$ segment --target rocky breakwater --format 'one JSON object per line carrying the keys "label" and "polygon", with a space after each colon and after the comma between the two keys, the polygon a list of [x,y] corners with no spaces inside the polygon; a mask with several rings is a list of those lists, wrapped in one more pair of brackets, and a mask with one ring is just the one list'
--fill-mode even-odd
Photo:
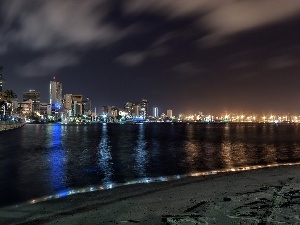
{"label": "rocky breakwater", "polygon": [[25,125],[25,123],[24,122],[10,121],[0,121],[0,132],[2,131],[14,129],[19,128]]}

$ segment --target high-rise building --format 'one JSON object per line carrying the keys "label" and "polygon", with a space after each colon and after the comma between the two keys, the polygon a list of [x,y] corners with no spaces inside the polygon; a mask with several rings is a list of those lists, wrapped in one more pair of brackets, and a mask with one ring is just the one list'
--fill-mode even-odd
{"label": "high-rise building", "polygon": [[104,105],[106,106],[102,106],[102,110],[101,110],[103,115],[107,115],[110,116],[111,114],[111,106],[110,106]]}
{"label": "high-rise building", "polygon": [[30,90],[27,92],[23,92],[23,102],[26,102],[30,100],[32,101],[32,112],[40,112],[40,92],[38,92],[35,90]]}
{"label": "high-rise building", "polygon": [[148,117],[148,101],[146,99],[142,99],[141,106],[141,115],[144,119]]}
{"label": "high-rise building", "polygon": [[89,115],[91,115],[92,111],[91,106],[91,99],[88,97],[87,96],[86,100],[83,101],[83,104],[84,114]]}
{"label": "high-rise building", "polygon": [[80,94],[72,94],[72,96],[73,110],[74,116],[81,115],[83,114],[83,96]]}
{"label": "high-rise building", "polygon": [[51,115],[51,105],[48,103],[40,103],[40,115]]}
{"label": "high-rise building", "polygon": [[65,115],[70,116],[75,116],[82,115],[83,113],[83,96],[80,94],[66,94],[64,95],[63,104]]}
{"label": "high-rise building", "polygon": [[52,109],[53,112],[57,112],[61,110],[62,108],[62,84],[54,79],[56,78],[54,76],[52,81],[50,81],[50,102]]}
{"label": "high-rise building", "polygon": [[153,110],[153,115],[156,119],[158,116],[158,107],[154,107]]}
{"label": "high-rise building", "polygon": [[137,103],[138,104],[133,104],[132,117],[135,118],[140,116],[141,106],[141,105]]}
{"label": "high-rise building", "polygon": [[64,109],[67,111],[72,110],[72,94],[65,94],[64,97],[64,101],[63,99],[64,105]]}
{"label": "high-rise building", "polygon": [[124,111],[130,116],[132,116],[133,108],[134,103],[130,102],[128,102],[124,104]]}
{"label": "high-rise building", "polygon": [[172,111],[173,110],[169,109],[167,111],[167,117],[172,118],[173,114],[172,116]]}
{"label": "high-rise building", "polygon": [[23,92],[23,102],[28,101],[30,99],[33,101],[31,102],[35,102],[39,103],[40,101],[40,92],[39,92],[35,90],[30,90],[27,92]]}
{"label": "high-rise building", "polygon": [[20,113],[24,115],[27,115],[25,114],[30,115],[33,111],[33,103],[31,99],[27,100],[29,101],[23,102],[18,102],[18,108],[17,106],[18,112],[19,113]]}

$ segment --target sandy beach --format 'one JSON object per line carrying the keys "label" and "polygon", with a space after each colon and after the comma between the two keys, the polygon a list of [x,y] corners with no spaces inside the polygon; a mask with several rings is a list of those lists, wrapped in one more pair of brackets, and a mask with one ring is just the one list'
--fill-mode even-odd
{"label": "sandy beach", "polygon": [[35,204],[18,206],[9,206],[0,209],[0,224],[20,224],[24,225],[43,224],[73,224],[85,224],[90,225],[99,224],[110,225],[122,224],[126,225],[137,224],[153,225],[194,224],[300,224],[300,166],[280,166],[276,167],[248,171],[224,173],[213,175],[186,178],[169,182],[158,182],[146,184],[139,184],[117,187],[112,189],[81,194],[71,195],[67,197],[41,202]]}

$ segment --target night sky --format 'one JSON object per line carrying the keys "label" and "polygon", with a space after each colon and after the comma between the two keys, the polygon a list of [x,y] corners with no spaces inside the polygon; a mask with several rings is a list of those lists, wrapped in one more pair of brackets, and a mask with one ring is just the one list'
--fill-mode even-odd
{"label": "night sky", "polygon": [[173,108],[173,114],[199,112],[216,114],[225,112],[248,113],[283,113],[300,114],[300,0],[294,0],[138,0],[114,1],[104,0],[0,0],[0,64],[4,67],[3,76],[6,80],[4,90],[11,89],[15,91],[22,102],[22,92],[32,89],[40,91],[42,102],[49,102],[49,81],[54,77],[63,84],[63,94],[81,94],[92,99],[92,106],[112,105],[122,107],[124,103],[140,101],[144,98],[148,99],[151,115],[153,106],[159,107],[159,114]]}

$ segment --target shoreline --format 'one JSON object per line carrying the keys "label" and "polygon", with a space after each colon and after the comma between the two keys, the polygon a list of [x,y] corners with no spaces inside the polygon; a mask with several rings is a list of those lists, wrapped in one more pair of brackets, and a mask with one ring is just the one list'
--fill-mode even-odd
{"label": "shoreline", "polygon": [[201,221],[199,224],[218,224],[218,221],[227,221],[221,224],[232,224],[242,222],[248,224],[266,223],[272,221],[283,222],[287,221],[293,224],[300,223],[299,211],[300,203],[300,165],[295,165],[286,166],[268,167],[262,169],[215,174],[207,176],[186,177],[181,179],[165,182],[158,182],[121,186],[110,189],[72,195],[66,197],[40,202],[35,204],[16,207],[11,206],[0,208],[0,224],[7,224],[123,224],[174,224],[187,219]]}
{"label": "shoreline", "polygon": [[239,167],[227,169],[215,170],[199,172],[194,172],[185,174],[154,177],[145,177],[133,180],[130,180],[124,183],[119,183],[113,182],[105,183],[101,185],[90,185],[85,187],[73,189],[65,189],[53,194],[30,199],[26,201],[13,204],[5,206],[0,206],[0,210],[6,207],[24,207],[29,205],[36,204],[43,202],[67,197],[73,195],[81,194],[85,194],[93,192],[109,190],[111,189],[140,184],[147,184],[165,182],[171,182],[188,178],[198,177],[202,177],[218,175],[229,174],[227,175],[233,174],[236,172],[240,172],[247,171],[264,169],[269,168],[273,168],[285,166],[300,166],[300,161],[295,163],[282,163],[262,165]]}
{"label": "shoreline", "polygon": [[0,132],[3,131],[15,129],[20,128],[26,125],[24,124],[26,123],[20,122],[22,123],[18,122],[14,122],[12,123],[10,122],[6,123],[0,122]]}

